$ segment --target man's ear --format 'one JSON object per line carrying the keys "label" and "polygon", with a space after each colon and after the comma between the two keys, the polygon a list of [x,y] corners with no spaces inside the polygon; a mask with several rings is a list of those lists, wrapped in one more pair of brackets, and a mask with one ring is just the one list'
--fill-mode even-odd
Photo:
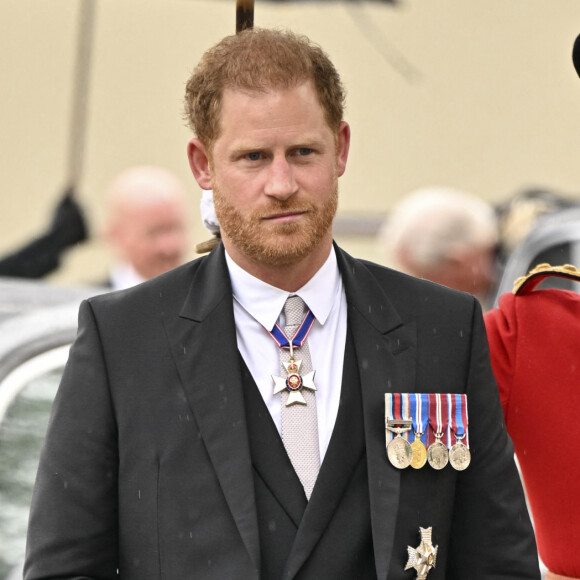
{"label": "man's ear", "polygon": [[346,169],[347,162],[350,144],[350,127],[346,121],[342,121],[339,128],[337,143],[337,168],[339,177],[343,175]]}
{"label": "man's ear", "polygon": [[211,173],[209,159],[205,146],[198,138],[192,138],[188,143],[187,148],[187,152],[190,168],[197,182],[202,189],[207,190],[212,189],[211,178]]}

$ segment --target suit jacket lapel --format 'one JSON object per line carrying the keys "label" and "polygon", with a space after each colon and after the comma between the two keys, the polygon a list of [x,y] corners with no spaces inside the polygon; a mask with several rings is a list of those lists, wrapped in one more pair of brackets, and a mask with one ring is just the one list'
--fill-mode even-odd
{"label": "suit jacket lapel", "polygon": [[415,383],[416,345],[416,330],[414,324],[404,324],[375,278],[362,262],[353,259],[336,247],[338,261],[345,287],[348,305],[348,318],[355,345],[358,360],[363,404],[373,540],[378,580],[386,579],[390,563],[395,533],[399,498],[400,472],[388,463],[386,455],[384,393],[389,392],[413,392]]}
{"label": "suit jacket lapel", "polygon": [[259,539],[252,472],[242,388],[241,372],[237,347],[231,288],[223,247],[219,246],[200,263],[179,316],[165,316],[166,332],[189,402],[226,499],[241,536],[257,571],[260,567]]}

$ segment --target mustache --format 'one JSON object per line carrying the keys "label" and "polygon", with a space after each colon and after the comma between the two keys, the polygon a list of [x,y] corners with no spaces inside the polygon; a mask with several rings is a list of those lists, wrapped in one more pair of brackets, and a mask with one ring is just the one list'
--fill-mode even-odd
{"label": "mustache", "polygon": [[261,207],[257,213],[257,217],[267,217],[279,213],[300,213],[312,211],[314,208],[313,204],[301,202],[297,203],[293,201],[283,200],[272,200],[267,207]]}

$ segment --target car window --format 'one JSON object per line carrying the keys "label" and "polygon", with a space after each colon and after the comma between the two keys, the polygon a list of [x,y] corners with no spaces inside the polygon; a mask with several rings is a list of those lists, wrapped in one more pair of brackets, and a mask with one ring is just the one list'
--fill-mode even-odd
{"label": "car window", "polygon": [[26,532],[29,508],[40,452],[47,426],[51,407],[68,354],[69,347],[65,346],[47,351],[28,360],[16,368],[0,382],[0,506],[0,579],[4,580],[13,569],[21,564],[24,556]]}

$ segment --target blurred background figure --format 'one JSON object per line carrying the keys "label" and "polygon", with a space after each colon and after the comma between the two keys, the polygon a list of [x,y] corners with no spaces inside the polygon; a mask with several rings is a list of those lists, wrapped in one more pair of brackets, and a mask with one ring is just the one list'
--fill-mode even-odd
{"label": "blurred background figure", "polygon": [[[575,207],[579,205],[578,201],[573,195],[561,193],[551,189],[537,187],[524,189],[515,193],[504,202],[496,206],[496,212],[498,224],[498,258],[503,265],[507,262],[508,258],[525,239],[542,216]],[[551,255],[546,254],[537,257],[537,263],[545,262],[556,263],[570,262],[570,257],[561,253],[557,255],[557,249],[552,251]]]}
{"label": "blurred background figure", "polygon": [[406,273],[475,295],[486,309],[489,305],[497,275],[496,266],[497,223],[493,208],[485,202],[472,195],[455,189],[440,187],[418,189],[405,197],[391,212],[379,235],[380,241],[390,264]]}
{"label": "blurred background figure", "polygon": [[552,267],[548,264],[541,264],[515,282],[513,292],[502,294],[498,306],[484,315],[489,344],[492,366],[499,389],[506,425],[514,444],[532,514],[540,557],[549,570],[545,580],[580,579],[580,504],[578,497],[580,474],[580,456],[574,447],[580,436],[580,424],[577,419],[577,411],[580,405],[580,365],[577,360],[580,347],[580,295],[576,292],[558,289],[536,289],[545,280],[555,277],[574,281],[580,291],[580,270],[571,265]]}
{"label": "blurred background figure", "polygon": [[107,192],[107,215],[103,235],[108,245],[116,258],[115,264],[111,267],[107,285],[117,290],[129,287],[154,277],[180,265],[187,260],[188,245],[187,226],[187,200],[184,186],[175,175],[160,167],[152,166],[140,166],[126,169],[111,184]]}

